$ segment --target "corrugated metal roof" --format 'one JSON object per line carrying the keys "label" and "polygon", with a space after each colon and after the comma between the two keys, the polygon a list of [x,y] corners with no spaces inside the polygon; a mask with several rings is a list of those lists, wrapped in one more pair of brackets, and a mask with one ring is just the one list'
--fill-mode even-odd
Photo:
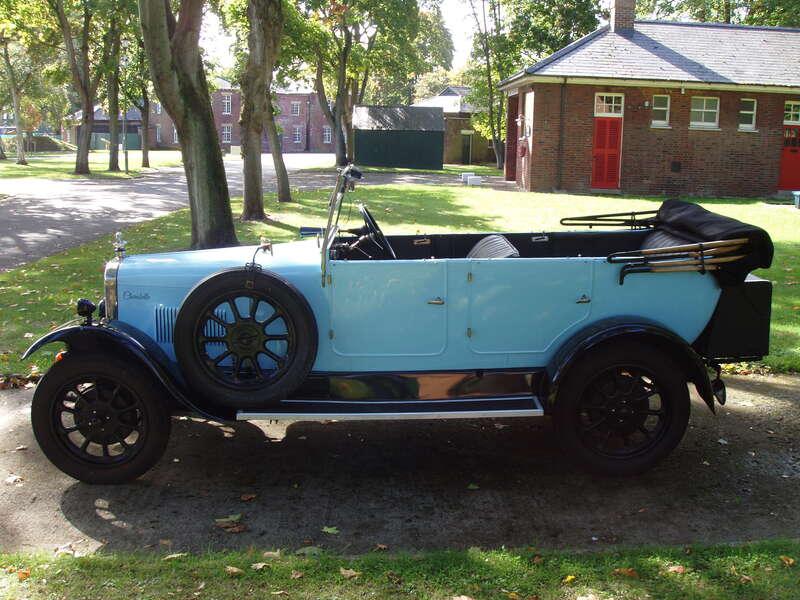
{"label": "corrugated metal roof", "polygon": [[445,127],[444,122],[443,111],[441,107],[391,106],[355,106],[353,114],[353,123],[354,129],[365,130],[406,131],[444,131]]}
{"label": "corrugated metal roof", "polygon": [[800,83],[800,29],[702,23],[680,23],[660,21],[637,21],[633,30],[612,33],[607,26],[597,30],[525,70],[524,74],[555,76],[678,81],[729,84],[798,87]]}

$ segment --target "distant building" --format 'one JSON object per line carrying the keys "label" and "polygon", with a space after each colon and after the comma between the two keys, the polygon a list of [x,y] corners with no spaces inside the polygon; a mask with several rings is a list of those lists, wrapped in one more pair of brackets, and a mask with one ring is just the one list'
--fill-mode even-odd
{"label": "distant building", "polygon": [[354,157],[356,164],[368,166],[378,166],[426,169],[443,169],[445,123],[442,109],[438,107],[384,106],[356,106],[353,115],[354,143]]}
{"label": "distant building", "polygon": [[[90,148],[95,150],[108,148],[108,142],[110,138],[109,115],[99,104],[94,106],[94,119],[92,129],[92,138]],[[126,112],[125,129],[128,136],[128,149],[141,149],[140,131],[141,123],[141,114],[138,109],[132,108]],[[62,127],[61,134],[63,141],[76,145],[81,128],[82,111],[79,110],[68,117]],[[122,142],[122,115],[120,115],[120,145]]]}
{"label": "distant building", "polygon": [[412,105],[420,107],[442,107],[445,125],[444,150],[444,163],[453,164],[468,164],[494,162],[495,158],[491,142],[476,132],[471,125],[471,118],[474,112],[474,107],[465,100],[470,91],[468,86],[447,86],[436,95],[419,101]]}

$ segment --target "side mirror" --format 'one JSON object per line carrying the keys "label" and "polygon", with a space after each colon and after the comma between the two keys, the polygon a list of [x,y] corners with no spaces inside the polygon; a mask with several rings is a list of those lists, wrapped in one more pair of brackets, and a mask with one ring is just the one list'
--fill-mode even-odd
{"label": "side mirror", "polygon": [[299,228],[299,234],[301,238],[309,237],[313,237],[320,236],[324,234],[324,229],[320,227],[306,227],[304,226]]}

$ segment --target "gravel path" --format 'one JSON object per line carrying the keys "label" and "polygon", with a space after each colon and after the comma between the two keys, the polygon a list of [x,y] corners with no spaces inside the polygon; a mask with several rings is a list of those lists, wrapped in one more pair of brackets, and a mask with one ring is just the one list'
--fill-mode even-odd
{"label": "gravel path", "polygon": [[[537,547],[596,548],[612,545],[730,542],[800,535],[800,446],[800,376],[728,377],[729,403],[714,417],[697,398],[694,402],[691,427],[679,448],[659,467],[642,477],[626,479],[595,478],[577,470],[561,456],[548,422],[535,420],[331,423],[297,422],[284,426],[243,423],[230,426],[176,418],[169,450],[158,466],[135,483],[119,486],[92,486],[75,482],[52,467],[37,448],[27,420],[31,390],[0,392],[0,550],[54,549],[70,542],[80,551],[153,549],[174,551],[256,547],[293,549],[310,543],[343,552],[367,552],[380,542],[395,550],[533,545]],[[214,519],[240,512],[248,531],[233,535],[214,527]],[[23,478],[18,484],[2,483],[11,473]],[[339,535],[323,535],[325,525],[338,527]],[[241,494],[257,494],[252,502],[241,502]]]}

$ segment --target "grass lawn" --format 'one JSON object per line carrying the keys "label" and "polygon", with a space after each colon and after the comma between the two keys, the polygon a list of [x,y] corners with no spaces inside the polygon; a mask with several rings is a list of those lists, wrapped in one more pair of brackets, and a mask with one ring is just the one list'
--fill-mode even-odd
{"label": "grass lawn", "polygon": [[[11,178],[38,177],[55,179],[76,178],[82,178],[87,176],[74,174],[75,160],[75,153],[50,153],[46,154],[27,154],[28,165],[22,166],[15,163],[13,158],[0,162],[0,179]],[[88,177],[99,178],[107,177],[124,178],[138,176],[141,172],[141,151],[131,150],[129,154],[129,173],[108,171],[108,151],[92,151],[89,156],[91,175]],[[182,165],[180,151],[156,151],[150,150],[150,158],[151,168]],[[124,170],[124,154],[120,152],[120,167]]]}
{"label": "grass lawn", "polygon": [[174,556],[168,559],[158,554],[118,554],[55,558],[44,555],[0,555],[0,595],[8,598],[53,599],[207,598],[217,600],[255,598],[353,599],[384,598],[439,600],[490,599],[520,600],[585,599],[731,600],[795,600],[800,593],[800,543],[793,541],[771,541],[736,547],[652,548],[595,553],[537,552],[532,548],[517,551],[497,550],[436,551],[418,555],[395,555],[375,552],[354,558],[321,553],[310,557],[259,551]]}
{"label": "grass lawn", "polygon": [[[456,186],[389,185],[359,188],[348,197],[355,201],[366,201],[386,233],[405,233],[453,231],[544,231],[561,228],[557,221],[565,216],[657,208],[661,200],[628,198],[506,192]],[[98,298],[102,292],[102,265],[112,255],[111,236],[0,274],[0,373],[28,374],[32,367],[45,368],[52,359],[54,348],[46,348],[31,362],[21,363],[19,355],[31,341],[55,326],[74,317],[74,302],[81,297]],[[800,372],[800,211],[786,205],[775,205],[756,200],[716,199],[701,202],[708,208],[763,227],[771,234],[777,250],[772,269],[758,273],[774,281],[771,353],[764,361],[771,370]],[[323,191],[296,193],[296,202],[279,206],[271,195],[266,198],[271,220],[265,223],[237,223],[239,241],[244,244],[255,244],[262,234],[277,242],[295,239],[299,225],[324,226],[327,193]],[[189,243],[189,214],[184,210],[128,229],[125,235],[130,253],[165,251],[186,248]],[[353,207],[344,205],[341,220],[360,221],[359,212]],[[237,200],[232,208],[238,214],[241,205]]]}
{"label": "grass lawn", "polygon": [[[495,167],[494,164],[475,164],[471,165],[453,164],[445,164],[442,170],[402,168],[394,167],[372,167],[368,166],[359,168],[364,174],[373,173],[411,173],[434,174],[441,174],[457,176],[464,172],[471,172],[481,176],[499,176],[503,175],[503,171]],[[303,171],[309,171],[336,172],[335,167],[312,167]]]}

